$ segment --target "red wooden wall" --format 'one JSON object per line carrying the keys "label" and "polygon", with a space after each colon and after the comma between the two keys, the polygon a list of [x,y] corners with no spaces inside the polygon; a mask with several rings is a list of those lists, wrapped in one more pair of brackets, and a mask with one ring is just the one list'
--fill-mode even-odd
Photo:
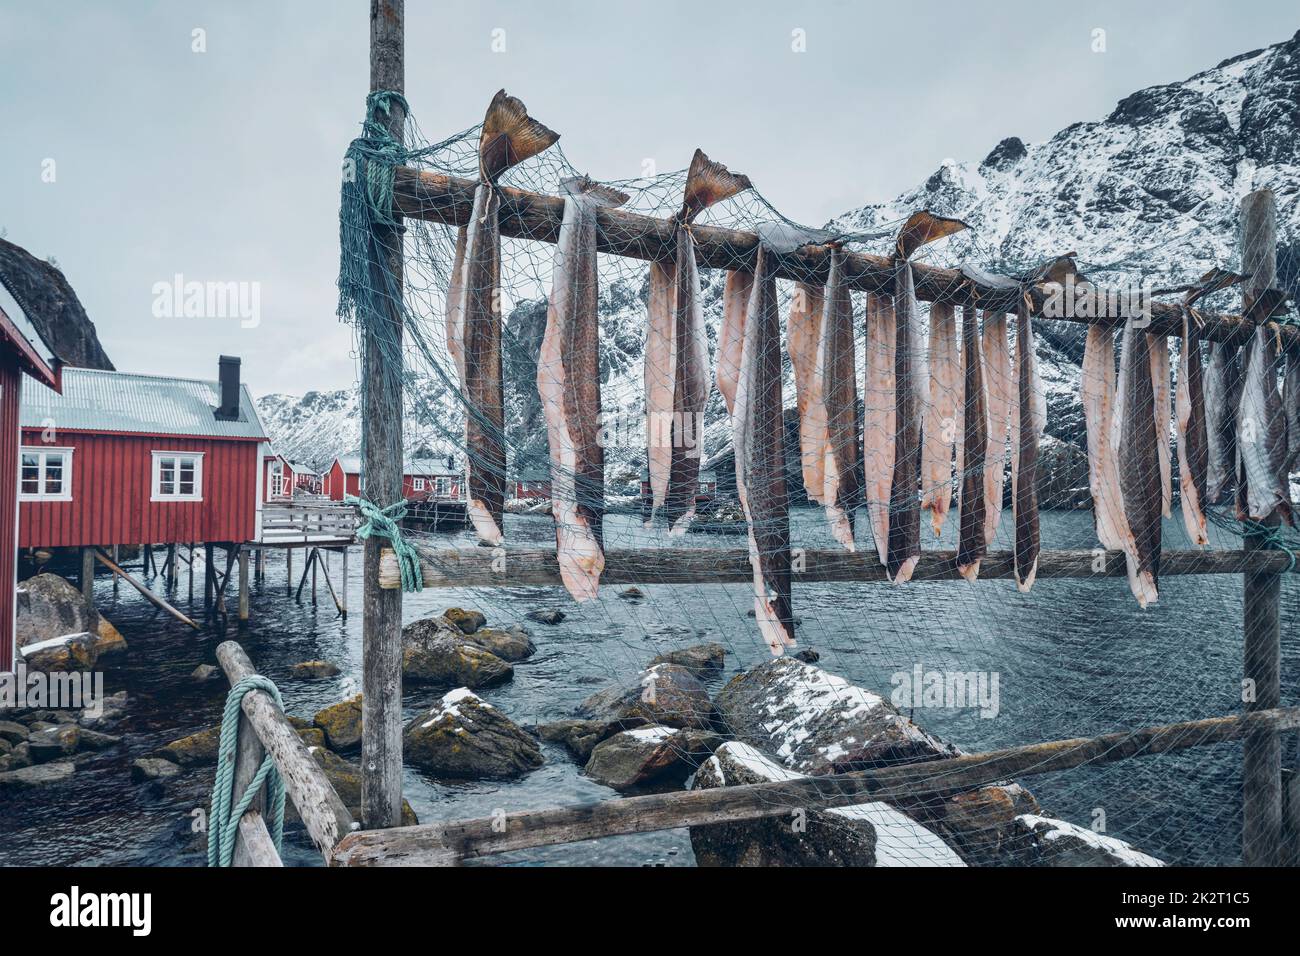
{"label": "red wooden wall", "polygon": [[[71,502],[19,501],[19,547],[52,547],[249,541],[256,536],[258,442],[158,436],[142,436],[60,431],[52,446],[73,448]],[[203,452],[202,502],[151,502],[152,451]],[[38,430],[24,431],[23,445],[40,446],[41,434]],[[16,458],[12,474],[17,474]]]}
{"label": "red wooden wall", "polygon": [[323,493],[335,501],[342,501],[345,494],[360,496],[359,475],[353,474],[344,475],[343,470],[337,459],[325,475]]}
{"label": "red wooden wall", "polygon": [[14,622],[16,594],[18,449],[19,442],[18,411],[19,407],[20,371],[12,356],[7,356],[0,363],[0,476],[8,476],[0,478],[0,673],[12,671],[15,633]]}

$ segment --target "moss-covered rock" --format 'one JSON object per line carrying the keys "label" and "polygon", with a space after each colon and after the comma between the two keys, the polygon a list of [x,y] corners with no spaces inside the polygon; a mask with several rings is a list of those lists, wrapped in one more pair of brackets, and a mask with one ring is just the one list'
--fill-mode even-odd
{"label": "moss-covered rock", "polygon": [[[310,750],[317,763],[322,769],[334,790],[356,820],[361,820],[362,788],[360,767],[321,746],[311,746]],[[419,819],[405,798],[402,803],[401,826],[417,825]],[[292,820],[298,816],[290,801],[286,801],[286,818]]]}
{"label": "moss-covered rock", "polygon": [[340,673],[339,667],[331,662],[323,660],[310,660],[293,664],[290,669],[290,677],[297,680],[321,680],[336,676]]}
{"label": "moss-covered rock", "polygon": [[442,616],[452,625],[459,629],[464,634],[473,634],[486,624],[486,616],[480,611],[473,609],[464,609],[457,607],[452,607],[445,610]]}
{"label": "moss-covered rock", "polygon": [[705,729],[714,729],[715,710],[702,683],[683,666],[663,662],[648,668],[631,681],[608,688],[590,696],[579,705],[577,716],[627,729],[648,724]]}
{"label": "moss-covered rock", "polygon": [[585,767],[586,775],[616,790],[626,791],[656,783],[667,782],[679,784],[721,743],[721,739],[711,732],[690,728],[673,728],[656,725],[648,725],[615,734],[595,746]]}
{"label": "moss-covered rock", "polygon": [[403,678],[410,681],[439,684],[451,687],[481,688],[501,683],[513,677],[513,666],[461,634],[448,630],[422,631],[409,639],[404,637],[403,656]]}
{"label": "moss-covered rock", "polygon": [[362,695],[358,694],[351,698],[327,707],[316,713],[313,720],[313,725],[323,731],[329,748],[336,751],[346,751],[359,747],[362,739]]}
{"label": "moss-covered rock", "polygon": [[517,624],[505,630],[493,628],[481,627],[465,639],[481,647],[507,662],[516,662],[530,658],[537,650],[528,631]]}
{"label": "moss-covered rock", "polygon": [[181,738],[166,745],[150,755],[167,759],[183,767],[188,767],[215,764],[218,759],[220,731],[220,727],[213,727],[204,731]]}
{"label": "moss-covered rock", "polygon": [[595,746],[616,732],[618,728],[602,721],[575,719],[566,719],[540,725],[536,728],[539,736],[546,741],[562,744],[579,763],[586,764]]}
{"label": "moss-covered rock", "polygon": [[517,777],[542,765],[543,759],[536,741],[500,711],[464,687],[445,694],[427,713],[417,716],[404,729],[404,754],[407,762],[436,776],[471,779]]}
{"label": "moss-covered rock", "polygon": [[685,668],[698,678],[703,679],[717,675],[723,670],[725,658],[725,649],[721,643],[710,642],[685,648],[668,651],[658,655],[650,662],[652,666],[661,663],[675,664]]}

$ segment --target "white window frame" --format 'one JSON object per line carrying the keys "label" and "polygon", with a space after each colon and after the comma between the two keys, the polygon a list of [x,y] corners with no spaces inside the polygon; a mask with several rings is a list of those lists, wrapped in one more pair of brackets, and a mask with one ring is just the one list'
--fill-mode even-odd
{"label": "white window frame", "polygon": [[[151,502],[158,503],[203,501],[203,463],[204,453],[200,452],[173,450],[152,450],[151,482]],[[161,494],[161,460],[168,458],[193,458],[195,463],[194,493],[189,495],[173,494],[167,495]]]}
{"label": "white window frame", "polygon": [[418,492],[424,492],[426,485],[426,481],[424,477],[413,477],[413,491]]}
{"label": "white window frame", "polygon": [[[19,452],[18,488],[20,501],[72,501],[72,466],[74,447],[34,446],[21,446]],[[53,453],[62,455],[64,459],[61,492],[52,494],[44,491],[46,480],[46,456]],[[38,455],[40,493],[29,493],[22,491],[22,459],[23,455]]]}
{"label": "white window frame", "polygon": [[437,498],[451,498],[451,479],[446,477],[440,477],[435,479],[434,496]]}

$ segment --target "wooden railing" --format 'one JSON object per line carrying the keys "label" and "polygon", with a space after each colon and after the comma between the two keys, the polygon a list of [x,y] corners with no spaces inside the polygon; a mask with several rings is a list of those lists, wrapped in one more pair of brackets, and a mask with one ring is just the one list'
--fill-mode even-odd
{"label": "wooden railing", "polygon": [[356,508],[330,499],[313,497],[263,503],[260,541],[267,544],[302,543],[320,544],[354,540],[359,518]]}

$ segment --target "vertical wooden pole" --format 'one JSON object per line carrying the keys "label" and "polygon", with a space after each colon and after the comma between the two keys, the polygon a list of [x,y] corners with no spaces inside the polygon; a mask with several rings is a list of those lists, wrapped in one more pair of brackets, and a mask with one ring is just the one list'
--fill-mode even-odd
{"label": "vertical wooden pole", "polygon": [[204,597],[205,607],[211,607],[214,601],[216,580],[214,545],[210,543],[204,543],[205,567],[205,593]]}
{"label": "vertical wooden pole", "polygon": [[238,617],[240,621],[248,621],[250,614],[249,579],[249,554],[247,549],[241,547],[238,554],[239,572]]}
{"label": "vertical wooden pole", "polygon": [[188,594],[189,600],[192,604],[194,593],[194,569],[193,564],[195,556],[194,542],[189,543],[188,580]]}
{"label": "vertical wooden pole", "polygon": [[342,550],[342,585],[340,593],[341,601],[341,613],[344,618],[347,618],[349,577],[348,570],[348,548],[345,546]]}
{"label": "vertical wooden pole", "polygon": [[[375,536],[365,541],[363,572],[363,682],[362,815],[365,828],[396,826],[400,821],[402,760],[401,665],[402,591],[380,589],[378,575],[382,542]],[[372,271],[372,285],[386,293],[378,314],[364,317],[368,326],[363,333],[363,422],[364,450],[362,495],[382,508],[401,499],[402,427],[402,360],[403,318],[401,304],[403,274],[402,225],[378,230],[376,239],[386,258],[383,268]],[[370,0],[370,89],[404,92],[404,0]],[[401,143],[406,112],[394,102],[387,116],[388,131]]]}
{"label": "vertical wooden pole", "polygon": [[93,587],[95,566],[94,547],[81,547],[81,556],[80,584],[83,597],[89,602],[93,602]]}
{"label": "vertical wooden pole", "polygon": [[[1246,738],[1243,743],[1243,865],[1266,866],[1276,863],[1282,842],[1281,741],[1276,733],[1264,731]],[[1280,575],[1276,573],[1249,573],[1244,574],[1244,627],[1243,676],[1254,683],[1254,700],[1246,704],[1247,711],[1275,708],[1281,706],[1280,661]],[[1241,210],[1240,235],[1243,272],[1251,275],[1244,292],[1246,306],[1262,291],[1276,285],[1276,215],[1273,193],[1267,189],[1254,191],[1244,199]],[[1268,548],[1268,531],[1244,535],[1244,550]],[[1275,512],[1259,524],[1269,527],[1278,526],[1279,516]],[[1269,423],[1260,423],[1261,432]]]}
{"label": "vertical wooden pole", "polygon": [[[115,574],[111,576],[112,578],[114,599],[118,596],[119,590],[119,576]],[[112,558],[115,564],[120,564],[119,558],[120,546],[115,543],[112,547]]]}
{"label": "vertical wooden pole", "polygon": [[314,560],[311,563],[311,596],[313,608],[317,605],[317,570],[320,560],[320,553],[319,549],[313,549],[312,556]]}

